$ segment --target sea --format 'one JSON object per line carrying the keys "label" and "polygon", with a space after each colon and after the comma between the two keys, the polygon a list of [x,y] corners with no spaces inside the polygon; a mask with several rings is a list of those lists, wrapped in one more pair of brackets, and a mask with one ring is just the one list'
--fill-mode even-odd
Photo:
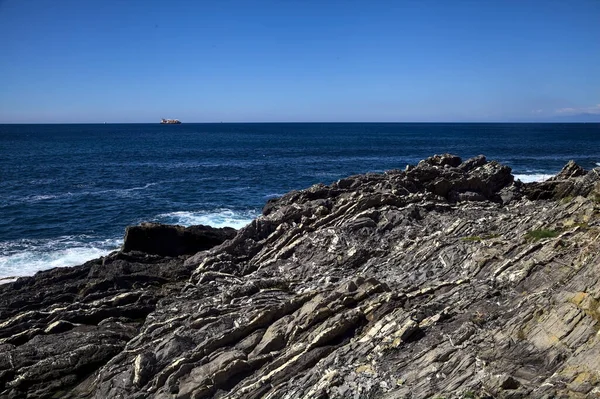
{"label": "sea", "polygon": [[0,280],[8,281],[8,277],[31,275],[42,269],[77,265],[109,253],[121,246],[126,226],[148,221],[188,226],[196,224],[241,228],[258,215],[266,202],[291,190],[306,188],[317,183],[329,184],[348,175],[402,168],[434,154],[453,153],[465,159],[481,154],[510,166],[515,176],[523,182],[543,180],[556,173],[571,159],[588,169],[600,166],[600,124],[366,123],[239,123],[162,125],[158,124],[96,124],[0,125]]}

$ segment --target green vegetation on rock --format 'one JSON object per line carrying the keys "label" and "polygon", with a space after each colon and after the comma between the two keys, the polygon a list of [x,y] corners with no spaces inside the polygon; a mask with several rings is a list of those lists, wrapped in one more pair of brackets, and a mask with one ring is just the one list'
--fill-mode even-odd
{"label": "green vegetation on rock", "polygon": [[490,239],[500,237],[500,234],[488,234],[490,235],[478,236],[471,236],[463,237],[462,240],[465,241],[481,241]]}
{"label": "green vegetation on rock", "polygon": [[536,229],[538,230],[533,230],[526,233],[526,235],[525,235],[528,240],[535,241],[546,238],[553,238],[558,236],[559,234],[558,232],[554,230],[544,229]]}

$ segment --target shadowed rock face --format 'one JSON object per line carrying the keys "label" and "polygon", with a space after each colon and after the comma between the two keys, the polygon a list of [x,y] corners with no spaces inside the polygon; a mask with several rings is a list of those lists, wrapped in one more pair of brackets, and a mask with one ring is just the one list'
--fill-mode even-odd
{"label": "shadowed rock face", "polygon": [[[0,397],[62,397],[74,386],[124,350],[127,343],[137,335],[146,318],[155,308],[159,299],[179,291],[194,269],[183,264],[186,257],[168,257],[164,255],[189,252],[189,248],[207,249],[219,244],[234,235],[234,229],[216,229],[206,226],[193,226],[188,228],[151,224],[129,227],[123,251],[114,253],[105,258],[92,261],[80,266],[69,268],[60,268],[39,272],[35,276],[22,278],[11,284],[0,285]],[[139,237],[143,235],[149,239],[145,242]],[[164,256],[152,255],[158,252]]]}
{"label": "shadowed rock face", "polygon": [[431,157],[407,169],[348,177],[329,186],[321,185],[290,193],[265,205],[263,215],[238,232],[236,236],[209,250],[175,258],[124,252],[74,268],[56,269],[0,287],[0,397],[145,398],[372,398],[483,397],[513,398],[592,397],[600,392],[600,344],[596,335],[600,326],[599,169],[587,171],[571,164],[549,182],[526,184],[514,182],[509,168],[481,157],[465,161],[449,154]]}
{"label": "shadowed rock face", "polygon": [[150,254],[165,256],[191,255],[201,251],[209,249],[235,236],[236,230],[232,228],[224,228],[218,229],[207,226],[200,225],[187,227],[168,225],[153,223],[142,223],[141,225],[127,227],[123,247],[123,251],[127,252],[134,251],[138,251]]}

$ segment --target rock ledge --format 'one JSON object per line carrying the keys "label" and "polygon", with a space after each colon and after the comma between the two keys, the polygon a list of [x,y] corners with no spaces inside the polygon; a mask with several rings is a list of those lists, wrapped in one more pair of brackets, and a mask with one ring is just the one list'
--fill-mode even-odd
{"label": "rock ledge", "polygon": [[[347,177],[329,185],[316,185],[267,202],[262,215],[236,233],[151,225],[129,228],[124,250],[74,268],[53,269],[0,286],[0,398],[419,398],[584,398],[600,396],[600,222],[600,168],[587,171],[570,162],[557,176],[543,183],[515,183],[510,168],[481,156],[465,161],[451,154],[430,157],[407,169]],[[207,237],[206,245],[198,247],[197,234]]]}

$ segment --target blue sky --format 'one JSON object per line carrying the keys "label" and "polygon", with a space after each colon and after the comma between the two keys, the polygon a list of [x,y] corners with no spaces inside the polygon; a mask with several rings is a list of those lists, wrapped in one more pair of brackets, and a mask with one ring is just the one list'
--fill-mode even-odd
{"label": "blue sky", "polygon": [[487,0],[483,1],[353,1],[281,0],[277,1],[27,0],[0,0],[0,123],[87,122],[155,122],[160,118],[178,118],[185,122],[328,121],[540,121],[576,120],[580,114],[597,114],[600,121],[600,0],[552,1]]}

